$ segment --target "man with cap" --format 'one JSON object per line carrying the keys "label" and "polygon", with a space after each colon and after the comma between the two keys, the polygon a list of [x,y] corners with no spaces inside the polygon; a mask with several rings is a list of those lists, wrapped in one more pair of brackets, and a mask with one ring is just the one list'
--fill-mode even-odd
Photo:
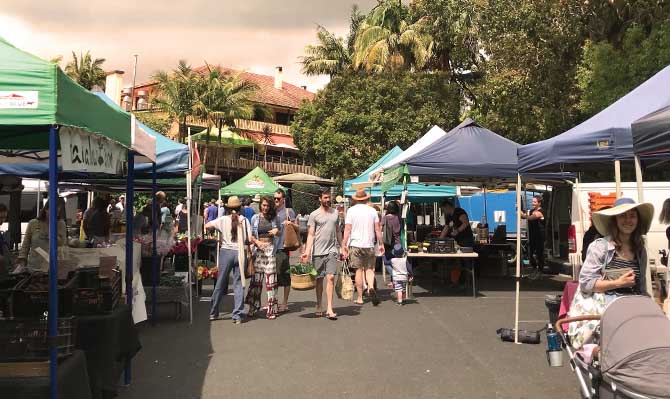
{"label": "man with cap", "polygon": [[374,288],[376,256],[381,256],[384,252],[381,227],[378,213],[373,207],[366,205],[371,196],[363,189],[358,189],[352,197],[353,205],[348,211],[345,218],[345,226],[342,244],[342,254],[344,258],[349,258],[351,266],[356,270],[355,281],[358,294],[355,304],[363,304],[363,283],[367,283],[368,293],[372,300],[374,306],[378,305],[380,301]]}

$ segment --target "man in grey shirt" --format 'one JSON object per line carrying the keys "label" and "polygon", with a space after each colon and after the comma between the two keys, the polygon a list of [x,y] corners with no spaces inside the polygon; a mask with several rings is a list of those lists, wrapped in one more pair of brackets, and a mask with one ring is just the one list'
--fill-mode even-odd
{"label": "man in grey shirt", "polygon": [[308,220],[308,236],[305,250],[301,257],[301,262],[307,262],[311,257],[317,270],[316,293],[317,306],[316,311],[316,316],[323,316],[322,306],[323,280],[325,276],[327,282],[326,289],[327,309],[324,315],[331,320],[337,320],[337,315],[333,310],[333,293],[338,261],[338,249],[341,245],[342,239],[342,232],[338,222],[339,218],[337,211],[331,207],[330,191],[324,188],[319,197],[320,207],[311,213]]}

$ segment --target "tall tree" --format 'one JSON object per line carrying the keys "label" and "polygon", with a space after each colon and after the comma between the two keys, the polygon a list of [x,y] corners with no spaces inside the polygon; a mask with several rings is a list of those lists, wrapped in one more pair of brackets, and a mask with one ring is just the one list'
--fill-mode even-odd
{"label": "tall tree", "polygon": [[195,112],[195,106],[198,99],[198,92],[200,85],[197,74],[192,69],[190,65],[184,60],[180,60],[176,69],[171,72],[161,71],[152,76],[157,82],[157,95],[153,101],[154,105],[159,109],[168,114],[169,117],[177,121],[179,125],[179,131],[178,138],[181,143],[185,141],[188,118],[194,116]]}
{"label": "tall tree", "polygon": [[94,60],[89,51],[83,54],[81,52],[78,58],[76,54],[73,50],[72,55],[72,59],[65,67],[65,73],[80,85],[89,90],[97,85],[104,88],[106,75],[101,66],[105,62],[105,58],[95,58]]}
{"label": "tall tree", "polygon": [[321,25],[317,25],[317,36],[318,44],[312,45],[307,45],[304,50],[306,55],[299,58],[302,65],[303,65],[302,72],[308,76],[319,75],[329,75],[331,78],[352,68],[352,55],[354,51],[354,47],[355,37],[359,27],[364,18],[356,5],[352,7],[350,18],[350,31],[346,39],[337,37]]}
{"label": "tall tree", "polygon": [[335,77],[317,96],[313,102],[304,104],[297,114],[291,127],[291,133],[306,159],[314,162],[320,175],[340,178],[351,177],[365,169],[387,151],[396,145],[406,148],[413,143],[434,125],[449,127],[458,123],[460,107],[460,92],[458,86],[452,84],[448,75],[441,73],[400,73],[367,74],[350,73]]}
{"label": "tall tree", "polygon": [[418,70],[423,69],[431,56],[432,48],[432,40],[423,27],[425,19],[412,20],[408,8],[398,1],[394,0],[384,0],[371,10],[358,28],[354,45],[353,64],[354,68],[363,68],[368,71],[375,72],[407,70],[413,69]]}

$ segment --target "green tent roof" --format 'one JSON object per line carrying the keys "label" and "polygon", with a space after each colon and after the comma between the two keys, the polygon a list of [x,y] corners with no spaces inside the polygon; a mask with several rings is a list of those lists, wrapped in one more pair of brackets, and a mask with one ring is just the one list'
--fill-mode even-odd
{"label": "green tent roof", "polygon": [[0,37],[0,148],[33,150],[48,149],[49,126],[55,124],[79,128],[87,132],[107,137],[127,148],[131,147],[131,128],[130,115],[120,110],[115,110],[94,94],[83,88],[66,76],[58,66],[18,49]]}
{"label": "green tent roof", "polygon": [[257,167],[240,179],[221,189],[220,192],[222,196],[229,196],[233,195],[244,196],[253,196],[257,194],[262,195],[271,195],[278,189],[283,187],[273,181],[260,167]]}
{"label": "green tent roof", "polygon": [[[223,129],[221,132],[221,140],[219,141],[219,128],[212,128],[210,132],[210,137],[209,142],[213,144],[218,142],[226,147],[250,147],[254,145],[253,141],[227,129]],[[201,132],[191,136],[192,141],[202,142],[206,142],[206,131]]]}

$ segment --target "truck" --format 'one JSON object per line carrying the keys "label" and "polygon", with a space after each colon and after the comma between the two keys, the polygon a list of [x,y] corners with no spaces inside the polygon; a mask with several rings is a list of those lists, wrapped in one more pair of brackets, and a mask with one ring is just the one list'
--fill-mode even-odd
{"label": "truck", "polygon": [[[544,207],[547,211],[547,234],[545,246],[549,251],[548,262],[557,263],[563,273],[577,278],[581,267],[582,261],[581,257],[584,232],[591,226],[591,214],[592,208],[600,206],[616,199],[616,190],[614,181],[603,183],[587,183],[553,186],[551,192],[549,205]],[[658,220],[663,203],[670,195],[670,182],[644,182],[643,187],[644,202],[653,204],[655,212],[651,227],[646,237],[648,256],[650,266],[661,266],[661,258],[660,251],[668,248],[668,242],[665,232],[667,226],[661,225]],[[637,186],[635,182],[621,182],[622,196],[638,201]]]}

